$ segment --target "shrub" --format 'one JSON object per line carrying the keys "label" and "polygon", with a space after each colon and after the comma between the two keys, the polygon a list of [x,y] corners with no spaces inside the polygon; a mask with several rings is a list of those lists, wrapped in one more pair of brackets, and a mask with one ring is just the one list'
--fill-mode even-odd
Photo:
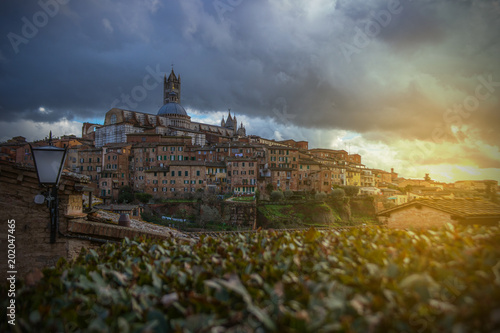
{"label": "shrub", "polygon": [[324,201],[326,199],[327,195],[324,193],[319,192],[315,194],[315,200],[320,201]]}
{"label": "shrub", "polygon": [[146,204],[151,200],[152,196],[151,194],[147,193],[136,193],[135,196],[135,198],[141,202],[141,203]]}
{"label": "shrub", "polygon": [[342,202],[346,194],[345,191],[341,188],[336,188],[335,190],[334,188],[330,194],[330,198],[335,201]]}
{"label": "shrub", "polygon": [[118,203],[132,203],[134,200],[134,195],[131,187],[129,186],[124,186],[120,188],[118,198]]}
{"label": "shrub", "polygon": [[270,196],[272,201],[278,201],[283,200],[284,196],[282,191],[273,191]]}
{"label": "shrub", "polygon": [[344,186],[343,188],[345,192],[346,196],[351,197],[356,196],[359,192],[359,188],[358,186],[348,185],[349,186]]}
{"label": "shrub", "polygon": [[[207,328],[222,327],[228,331],[265,332],[448,332],[456,330],[464,332],[493,332],[498,325],[500,252],[498,227],[448,227],[435,230],[396,230],[374,227],[337,231],[261,232],[235,235],[227,234],[214,238],[206,236],[194,241],[187,241],[174,237],[154,241],[150,239],[125,240],[120,244],[109,243],[95,250],[84,249],[73,262],[61,260],[54,267],[44,269],[41,279],[31,286],[26,283],[16,283],[16,311],[16,327],[19,331],[38,332],[81,331],[121,332],[126,331],[190,332],[211,331]],[[0,324],[0,332],[12,331],[4,319]],[[0,294],[7,295],[8,283],[0,284]],[[2,297],[0,307],[8,307],[8,297]]]}
{"label": "shrub", "polygon": [[285,190],[283,194],[284,194],[284,196],[288,201],[294,194],[295,193],[291,190]]}

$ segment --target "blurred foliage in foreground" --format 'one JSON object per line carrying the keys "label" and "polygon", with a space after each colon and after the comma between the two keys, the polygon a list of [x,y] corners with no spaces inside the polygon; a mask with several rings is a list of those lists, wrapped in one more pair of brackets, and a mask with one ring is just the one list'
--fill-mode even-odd
{"label": "blurred foliage in foreground", "polygon": [[125,240],[119,245],[106,244],[97,251],[83,251],[76,261],[69,263],[61,260],[55,268],[43,270],[44,277],[32,287],[19,283],[16,299],[16,327],[1,325],[0,330],[71,332],[76,331],[109,332],[335,332],[425,332],[429,331],[488,332],[500,329],[500,228],[456,227],[449,226],[440,230],[415,231],[391,230],[375,227],[354,229],[346,231],[309,231],[286,233],[262,232],[253,234],[230,236],[221,239],[203,238],[193,244],[174,239],[162,242]]}

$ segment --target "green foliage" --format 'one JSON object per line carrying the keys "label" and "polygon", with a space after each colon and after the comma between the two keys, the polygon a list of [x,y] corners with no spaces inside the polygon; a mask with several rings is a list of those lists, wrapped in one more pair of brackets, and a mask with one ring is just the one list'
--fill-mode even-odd
{"label": "green foliage", "polygon": [[289,200],[290,199],[291,199],[294,194],[295,193],[291,190],[285,190],[283,194],[284,194],[285,199]]}
{"label": "green foliage", "polygon": [[235,197],[232,199],[233,201],[242,202],[248,202],[253,201],[255,200],[254,196],[243,196],[241,197]]}
{"label": "green foliage", "polygon": [[349,186],[344,186],[343,189],[345,191],[345,195],[349,197],[353,197],[357,195],[359,192],[359,188],[358,186],[348,185]]}
{"label": "green foliage", "polygon": [[335,201],[342,202],[346,194],[344,190],[341,188],[334,188],[329,195],[331,199]]}
{"label": "green foliage", "polygon": [[265,188],[267,194],[270,195],[272,195],[270,194],[274,191],[274,187],[273,184],[269,183],[268,183]]}
{"label": "green foliage", "polygon": [[284,199],[284,196],[282,191],[272,191],[270,197],[272,202],[273,201],[280,201]]}
{"label": "green foliage", "polygon": [[124,186],[120,188],[118,198],[118,203],[132,203],[134,200],[134,196],[132,188],[129,186]]}
{"label": "green foliage", "polygon": [[147,193],[136,193],[135,195],[136,199],[143,203],[144,204],[146,204],[151,200],[152,196],[151,194]]}
{"label": "green foliage", "polygon": [[[164,241],[138,240],[125,240],[120,244],[107,244],[96,250],[83,250],[74,262],[59,261],[55,268],[45,269],[41,280],[31,288],[21,281],[16,285],[16,330],[32,332],[98,331],[107,332],[203,332],[219,331],[242,332],[452,332],[491,332],[498,328],[498,310],[500,306],[500,229],[496,227],[449,227],[439,230],[419,231],[389,230],[382,228],[358,228],[342,231],[266,232],[222,236],[218,238],[204,237],[192,242],[171,238]],[[9,330],[4,319],[0,324],[0,332]],[[7,284],[1,284],[0,293],[7,295]],[[6,309],[8,298],[0,299],[0,306]]]}
{"label": "green foliage", "polygon": [[320,201],[324,201],[327,197],[328,196],[324,193],[319,192],[315,194],[315,200]]}

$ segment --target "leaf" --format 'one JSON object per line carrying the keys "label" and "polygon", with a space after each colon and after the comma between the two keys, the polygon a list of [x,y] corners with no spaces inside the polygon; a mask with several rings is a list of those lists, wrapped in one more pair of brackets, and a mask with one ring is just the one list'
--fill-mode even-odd
{"label": "leaf", "polygon": [[419,295],[424,302],[428,300],[436,291],[439,287],[437,283],[426,273],[416,273],[418,274],[413,274],[409,276],[402,280],[399,284],[401,288],[411,290],[419,294]]}
{"label": "leaf", "polygon": [[168,307],[179,299],[177,292],[173,292],[175,293],[165,294],[167,295],[162,296],[161,301],[164,307]]}

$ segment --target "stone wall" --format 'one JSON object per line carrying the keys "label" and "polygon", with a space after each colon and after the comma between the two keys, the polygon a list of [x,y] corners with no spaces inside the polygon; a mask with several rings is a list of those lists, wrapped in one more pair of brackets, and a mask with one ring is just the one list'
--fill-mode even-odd
{"label": "stone wall", "polygon": [[[86,214],[82,213],[82,192],[88,181],[86,177],[74,175],[62,175],[58,192],[59,200],[59,232],[54,243],[50,244],[50,213],[46,204],[34,204],[34,197],[46,190],[40,186],[35,172],[33,168],[0,162],[0,254],[2,258],[0,262],[0,278],[5,278],[8,271],[17,271],[17,277],[23,277],[31,270],[54,265],[62,257],[70,260],[79,254],[82,247],[95,248],[109,241],[119,241],[125,237],[134,238],[139,236],[156,239],[169,237],[172,235],[141,231],[109,224],[90,222],[86,219]],[[15,238],[15,268],[8,267],[7,257],[8,253],[8,227],[9,221],[15,221],[15,230],[12,234]]]}
{"label": "stone wall", "polygon": [[227,223],[233,226],[237,226],[246,229],[256,229],[257,213],[256,205],[255,201],[253,202],[235,202],[229,200],[225,202],[225,208],[229,213],[224,215],[229,217]]}
{"label": "stone wall", "polygon": [[442,226],[447,223],[455,223],[456,221],[452,220],[451,215],[425,206],[417,207],[412,206],[390,212],[390,216],[379,216],[379,221],[385,225],[392,228],[433,228]]}
{"label": "stone wall", "polygon": [[[57,236],[55,244],[50,244],[50,213],[46,204],[34,204],[34,197],[46,190],[40,186],[35,172],[33,168],[16,166],[2,163],[0,167],[0,253],[4,257],[0,262],[0,277],[6,276],[7,269],[7,258],[8,221],[15,220],[15,230],[12,234],[15,238],[15,270],[22,275],[26,273],[31,269],[54,265],[60,257],[68,257],[68,241]],[[65,215],[80,219],[84,216],[81,212],[82,193],[76,189],[84,184],[86,180],[68,176],[62,176],[58,193],[59,197],[59,210],[60,230],[63,234],[67,232]],[[76,200],[78,196],[80,197],[80,206]]]}

